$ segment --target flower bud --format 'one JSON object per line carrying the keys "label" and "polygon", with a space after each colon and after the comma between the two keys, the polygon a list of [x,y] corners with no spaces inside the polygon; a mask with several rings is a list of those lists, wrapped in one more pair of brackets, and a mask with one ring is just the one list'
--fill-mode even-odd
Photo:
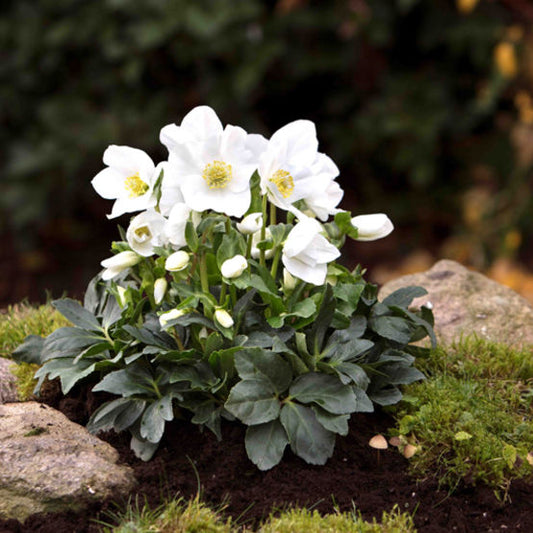
{"label": "flower bud", "polygon": [[132,251],[124,251],[100,262],[105,269],[102,275],[102,280],[108,280],[114,278],[121,272],[127,268],[133,266],[142,260],[142,257]]}
{"label": "flower bud", "polygon": [[[261,231],[258,231],[253,234],[252,241],[252,245],[251,254],[254,259],[258,259],[261,254],[261,250],[257,246],[260,241],[261,243]],[[265,250],[265,255],[264,253],[266,259],[270,259],[274,254],[274,248],[270,248]],[[265,236],[265,241],[272,241],[272,234],[270,230],[266,227]]]}
{"label": "flower bud", "polygon": [[241,255],[235,255],[234,257],[223,262],[221,266],[221,272],[223,277],[230,279],[239,277],[247,268],[249,266],[245,257]]}
{"label": "flower bud", "polygon": [[189,261],[189,254],[182,250],[173,253],[167,257],[165,264],[165,269],[172,272],[182,271],[188,265]]}
{"label": "flower bud", "polygon": [[263,222],[262,213],[256,212],[257,213],[252,213],[243,218],[241,222],[236,224],[237,229],[243,234],[248,235],[253,234],[260,230],[262,226]]}
{"label": "flower bud", "polygon": [[119,305],[122,309],[126,304],[126,288],[123,287],[119,285],[116,286],[117,293],[116,298]]}
{"label": "flower bud", "polygon": [[358,232],[358,236],[356,240],[363,241],[373,241],[387,236],[393,231],[394,227],[387,215],[379,213],[380,214],[360,215],[352,218],[351,222],[353,226],[357,228]]}
{"label": "flower bud", "polygon": [[183,309],[176,309],[176,308],[164,313],[159,316],[159,320],[161,327],[167,326],[165,325],[172,320],[179,318],[184,315],[187,314],[187,311]]}
{"label": "flower bud", "polygon": [[214,314],[215,321],[216,320],[222,327],[227,328],[231,328],[234,324],[234,322],[230,314],[225,310],[221,308],[217,308]]}
{"label": "flower bud", "polygon": [[295,288],[297,283],[297,279],[293,276],[290,273],[285,267],[283,270],[283,289],[286,291],[291,291]]}
{"label": "flower bud", "polygon": [[168,284],[166,278],[162,277],[157,279],[154,283],[154,300],[156,305],[159,305],[162,301],[166,293],[167,288]]}

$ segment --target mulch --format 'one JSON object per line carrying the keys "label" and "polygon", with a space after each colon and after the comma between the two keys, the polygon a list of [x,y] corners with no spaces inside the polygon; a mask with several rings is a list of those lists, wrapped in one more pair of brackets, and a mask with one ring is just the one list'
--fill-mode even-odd
{"label": "mulch", "polygon": [[[365,519],[381,519],[382,511],[390,511],[396,503],[400,509],[413,513],[418,532],[429,533],[510,531],[533,532],[533,484],[520,481],[513,482],[505,505],[497,500],[492,489],[485,486],[458,486],[451,495],[433,477],[417,481],[409,472],[409,463],[394,447],[380,452],[367,446],[369,439],[378,433],[385,434],[395,423],[385,411],[371,414],[359,414],[352,417],[347,437],[338,437],[334,455],[324,466],[310,466],[287,450],[281,464],[266,472],[259,471],[247,458],[244,446],[244,427],[234,423],[223,424],[223,439],[220,443],[210,431],[201,432],[198,427],[184,421],[169,423],[162,445],[150,462],[139,461],[130,450],[128,435],[109,432],[100,436],[118,450],[121,462],[133,467],[138,484],[130,499],[156,506],[166,497],[195,497],[200,486],[202,500],[215,506],[225,505],[224,513],[250,526],[254,526],[274,509],[280,510],[295,505],[311,507],[325,514],[335,510],[360,512]],[[92,533],[102,530],[93,520],[111,521],[109,513],[125,506],[127,502],[114,500],[94,505],[81,515],[69,512],[32,515],[23,523],[0,520],[0,532],[75,533]],[[44,399],[48,404],[60,409],[72,420],[82,423],[102,399],[86,390],[79,390],[66,398],[51,392]]]}

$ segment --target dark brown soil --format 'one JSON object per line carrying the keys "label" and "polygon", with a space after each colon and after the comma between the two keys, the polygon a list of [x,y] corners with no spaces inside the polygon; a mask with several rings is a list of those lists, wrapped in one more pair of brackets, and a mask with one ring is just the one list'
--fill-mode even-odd
{"label": "dark brown soil", "polygon": [[[533,532],[533,483],[515,482],[510,488],[508,504],[500,504],[489,487],[460,487],[451,495],[439,488],[437,480],[431,478],[418,481],[409,475],[408,462],[394,448],[379,452],[368,446],[368,440],[377,433],[386,433],[394,422],[385,412],[370,415],[362,414],[352,417],[350,434],[346,437],[338,438],[334,455],[325,466],[310,466],[287,451],[281,464],[267,472],[258,471],[247,458],[243,443],[244,428],[236,424],[227,423],[223,428],[223,441],[219,443],[210,431],[200,432],[197,427],[185,422],[175,422],[168,425],[164,442],[153,459],[146,463],[136,459],[130,449],[127,435],[106,434],[101,436],[120,451],[121,461],[133,467],[139,486],[131,496],[155,506],[165,497],[180,495],[186,497],[195,496],[200,485],[203,500],[216,506],[225,502],[227,513],[241,522],[252,525],[269,514],[273,506],[278,510],[293,505],[307,505],[326,513],[336,508],[344,511],[359,510],[365,519],[380,518],[383,511],[390,511],[394,505],[413,513],[418,532],[430,533],[510,531]],[[33,515],[22,524],[15,521],[0,521],[0,532],[79,533],[100,531],[100,527],[93,522],[95,518],[109,522],[108,512],[126,504],[120,501],[103,503],[90,509],[84,515],[69,513]],[[65,399],[47,398],[49,403],[59,408],[75,421],[85,422],[88,410],[94,409],[95,397],[78,392],[78,396]]]}

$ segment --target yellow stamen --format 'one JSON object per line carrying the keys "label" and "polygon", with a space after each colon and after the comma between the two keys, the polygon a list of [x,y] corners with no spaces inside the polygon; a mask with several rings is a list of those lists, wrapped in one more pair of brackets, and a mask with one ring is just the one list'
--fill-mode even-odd
{"label": "yellow stamen", "polygon": [[135,198],[141,196],[147,192],[150,186],[139,177],[139,172],[134,175],[130,176],[126,178],[125,182],[125,186],[126,190],[130,192],[130,198]]}
{"label": "yellow stamen", "polygon": [[232,178],[232,166],[222,161],[215,160],[211,163],[207,164],[203,172],[202,177],[206,180],[207,184],[210,189],[216,189],[225,188]]}
{"label": "yellow stamen", "polygon": [[148,227],[146,226],[142,226],[138,228],[133,231],[140,242],[144,242],[146,240],[151,238],[151,233]]}
{"label": "yellow stamen", "polygon": [[273,182],[277,187],[279,191],[283,198],[287,198],[291,196],[293,192],[294,188],[294,182],[293,178],[289,172],[280,169],[273,174],[269,181]]}

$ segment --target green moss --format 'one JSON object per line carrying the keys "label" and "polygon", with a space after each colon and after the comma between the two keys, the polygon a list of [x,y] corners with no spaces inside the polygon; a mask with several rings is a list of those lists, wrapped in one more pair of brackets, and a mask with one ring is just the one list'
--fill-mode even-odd
{"label": "green moss", "polygon": [[337,533],[407,533],[415,531],[412,517],[408,514],[402,513],[395,507],[390,513],[384,512],[380,524],[374,520],[370,523],[353,513],[340,513],[321,515],[316,511],[312,511],[305,509],[294,509],[283,513],[277,517],[271,517],[258,529],[259,533],[322,533],[326,531],[333,531]]}
{"label": "green moss", "polygon": [[[0,312],[0,357],[10,358],[12,353],[24,340],[29,335],[37,335],[46,336],[60,327],[71,325],[66,319],[49,304],[34,307],[27,304],[17,304]],[[29,364],[23,363],[19,365],[13,365],[11,371],[17,378],[17,388],[20,401],[30,399],[35,385],[34,374],[38,366]]]}
{"label": "green moss", "polygon": [[533,397],[532,393],[533,363],[530,350],[513,350],[505,346],[473,338],[464,340],[448,348],[439,348],[424,364],[429,379],[406,388],[407,399],[397,413],[398,425],[396,433],[417,447],[417,452],[411,460],[412,467],[418,475],[436,475],[444,485],[452,487],[462,480],[473,484],[482,482],[494,487],[500,495],[505,495],[510,483],[513,479],[533,476],[533,469],[526,458],[533,449]]}
{"label": "green moss", "polygon": [[9,358],[14,349],[21,344],[28,335],[36,335],[47,336],[56,329],[70,324],[64,317],[49,304],[34,307],[27,304],[19,304],[9,307],[0,313],[0,357],[5,357]]}

